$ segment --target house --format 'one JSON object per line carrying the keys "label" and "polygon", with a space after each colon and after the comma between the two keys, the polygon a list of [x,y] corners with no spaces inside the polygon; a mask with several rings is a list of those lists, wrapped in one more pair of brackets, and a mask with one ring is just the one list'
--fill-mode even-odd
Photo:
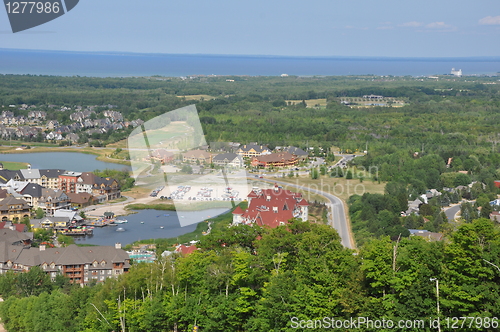
{"label": "house", "polygon": [[490,213],[490,217],[489,215],[491,221],[493,221],[500,222],[500,212],[496,211],[492,211],[494,212]]}
{"label": "house", "polygon": [[212,161],[212,157],[211,153],[208,152],[203,150],[192,150],[183,154],[183,162],[195,163],[198,162],[201,164],[210,164]]}
{"label": "house", "polygon": [[109,178],[105,178],[97,176],[90,172],[82,172],[78,180],[77,193],[86,192],[92,194],[97,202],[102,202],[112,200],[121,197],[120,187],[118,183],[115,179]]}
{"label": "house", "polygon": [[21,220],[26,217],[30,218],[30,208],[28,204],[22,199],[17,198],[10,196],[5,198],[0,201],[0,213],[1,221],[17,221]]}
{"label": "house", "polygon": [[51,216],[55,216],[57,211],[62,210],[68,209],[70,206],[70,200],[66,193],[60,190],[55,190],[47,188],[42,188],[42,196],[38,199],[38,203],[37,207],[41,208],[45,213],[46,215]]}
{"label": "house", "polygon": [[425,230],[409,229],[410,235],[411,236],[417,236],[422,237],[428,240],[429,241],[438,241],[442,240],[444,235],[442,233],[438,233],[432,232]]}
{"label": "house", "polygon": [[248,203],[248,207],[244,212],[239,206],[232,212],[233,216],[233,225],[242,224],[252,225],[255,224],[259,226],[265,227],[275,228],[281,225],[285,225],[291,218],[300,218],[304,221],[308,221],[308,203],[303,199],[302,194],[283,189],[275,185],[274,189],[255,189],[251,191],[247,197]]}
{"label": "house", "polygon": [[158,161],[162,164],[164,165],[169,163],[173,161],[175,157],[174,153],[171,152],[164,149],[158,149],[154,151],[153,151],[150,157],[151,162],[152,161]]}
{"label": "house", "polygon": [[39,219],[32,219],[30,220],[30,224],[33,229],[64,229],[68,227],[70,223],[70,222],[68,217],[53,217],[49,216]]}
{"label": "house", "polygon": [[495,180],[494,183],[495,187],[500,188],[500,180]]}
{"label": "house", "polygon": [[109,278],[115,278],[124,273],[128,272],[130,265],[130,259],[128,254],[122,249],[120,243],[113,246],[79,247],[74,244],[64,248],[47,248],[43,245],[37,248],[10,243],[16,238],[8,238],[2,235],[2,231],[0,231],[0,273],[5,273],[9,271],[20,272],[28,271],[32,266],[38,266],[44,271],[53,279],[59,274],[65,275],[72,283],[84,285],[92,281],[99,282],[103,282]]}
{"label": "house", "polygon": [[17,171],[5,169],[1,169],[3,170],[0,170],[0,183],[5,184],[10,180],[12,179],[15,181],[22,181],[24,180],[24,176],[23,176],[21,171]]}
{"label": "house", "polygon": [[243,157],[248,158],[269,154],[271,153],[271,151],[267,146],[251,144],[247,144],[249,145],[243,145],[239,147],[236,151],[237,154]]}
{"label": "house", "polygon": [[24,223],[13,223],[9,221],[3,221],[1,222],[0,223],[0,230],[7,229],[8,229],[22,233],[27,232],[28,228]]}
{"label": "house", "polygon": [[175,250],[176,253],[180,253],[182,255],[188,255],[197,250],[199,249],[194,245],[187,246],[183,244],[182,244],[178,246],[177,246]]}
{"label": "house", "polygon": [[298,163],[298,159],[294,156],[288,152],[281,152],[279,153],[272,153],[267,155],[263,155],[255,157],[253,157],[251,164],[254,167],[259,167],[263,168],[272,167],[282,167],[293,166]]}
{"label": "house", "polygon": [[285,152],[287,152],[291,154],[296,158],[300,160],[304,160],[308,158],[308,153],[298,147],[290,146],[282,150]]}
{"label": "house", "polygon": [[235,153],[225,153],[214,156],[212,161],[214,165],[221,166],[221,167],[228,166],[238,168],[240,168],[244,166],[244,162],[241,156]]}
{"label": "house", "polygon": [[68,193],[66,194],[68,197],[70,201],[71,207],[79,209],[90,206],[94,203],[94,200],[92,195],[86,192],[81,192],[83,193]]}

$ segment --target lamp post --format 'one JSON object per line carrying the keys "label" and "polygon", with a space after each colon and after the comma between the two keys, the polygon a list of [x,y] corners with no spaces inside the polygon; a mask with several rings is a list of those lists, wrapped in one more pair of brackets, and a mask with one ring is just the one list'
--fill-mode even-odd
{"label": "lamp post", "polygon": [[437,278],[430,278],[430,281],[435,281],[436,285],[436,289],[437,305],[438,324],[438,331],[441,332],[439,318],[440,314],[439,299],[439,282]]}

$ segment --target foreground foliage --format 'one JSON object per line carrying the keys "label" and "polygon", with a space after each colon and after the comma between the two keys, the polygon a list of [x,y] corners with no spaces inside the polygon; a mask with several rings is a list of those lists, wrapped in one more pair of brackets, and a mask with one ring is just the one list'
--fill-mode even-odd
{"label": "foreground foliage", "polygon": [[270,230],[261,230],[247,226],[238,226],[217,231],[203,238],[199,245],[200,249],[188,256],[171,256],[152,264],[141,263],[133,266],[130,272],[116,280],[108,280],[102,285],[93,285],[83,288],[62,283],[52,285],[37,268],[25,274],[14,275],[9,273],[0,277],[0,291],[6,300],[0,307],[0,315],[8,331],[88,331],[191,331],[195,324],[205,331],[292,331],[291,318],[310,320],[332,317],[340,319],[362,316],[374,319],[427,319],[436,316],[436,300],[435,285],[429,278],[438,278],[440,285],[441,317],[468,316],[493,317],[499,315],[500,307],[496,294],[500,291],[500,271],[484,260],[500,266],[500,232],[498,226],[486,219],[479,219],[454,231],[449,242],[429,242],[417,237],[404,238],[394,243],[387,236],[370,242],[356,255],[341,246],[338,234],[328,226],[294,221],[289,225]]}

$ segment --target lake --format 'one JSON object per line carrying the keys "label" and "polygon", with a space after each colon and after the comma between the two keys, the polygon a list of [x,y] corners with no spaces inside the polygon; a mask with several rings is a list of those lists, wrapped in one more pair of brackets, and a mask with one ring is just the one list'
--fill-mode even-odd
{"label": "lake", "polygon": [[[113,245],[118,242],[124,245],[140,240],[148,239],[169,238],[178,236],[192,232],[196,229],[198,223],[227,211],[227,209],[220,208],[216,209],[209,209],[201,211],[179,212],[179,216],[176,211],[140,210],[138,213],[118,218],[119,219],[125,219],[129,222],[113,226],[108,226],[100,228],[95,227],[93,236],[81,237],[75,237],[75,243],[80,244],[109,245]],[[196,223],[183,227],[180,226],[179,217]],[[122,227],[125,231],[117,231]]]}
{"label": "lake", "polygon": [[97,169],[101,170],[106,169],[115,169],[120,170],[125,169],[130,170],[129,166],[96,160],[97,156],[96,155],[74,152],[39,152],[37,153],[7,154],[0,154],[0,161],[25,162],[30,163],[33,169],[61,169],[79,172],[86,172],[93,171]]}

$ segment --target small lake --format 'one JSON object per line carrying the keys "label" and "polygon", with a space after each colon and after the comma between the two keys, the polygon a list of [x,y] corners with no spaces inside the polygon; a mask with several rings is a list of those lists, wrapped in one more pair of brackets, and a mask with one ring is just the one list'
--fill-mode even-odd
{"label": "small lake", "polygon": [[[115,226],[95,227],[93,236],[79,237],[74,237],[76,244],[113,245],[118,242],[125,245],[139,240],[176,237],[194,231],[198,223],[227,211],[225,208],[216,208],[199,211],[195,211],[183,212],[151,210],[141,210],[134,214],[116,218],[119,219],[125,219],[129,222]],[[182,228],[179,217],[183,224],[188,223],[193,223]],[[120,227],[124,231],[118,231]]]}
{"label": "small lake", "polygon": [[90,172],[97,169],[101,170],[106,169],[115,169],[120,170],[125,169],[130,170],[129,166],[96,160],[97,156],[96,155],[74,152],[40,152],[36,153],[8,154],[0,154],[0,161],[25,162],[30,163],[33,169],[61,169],[79,172]]}

